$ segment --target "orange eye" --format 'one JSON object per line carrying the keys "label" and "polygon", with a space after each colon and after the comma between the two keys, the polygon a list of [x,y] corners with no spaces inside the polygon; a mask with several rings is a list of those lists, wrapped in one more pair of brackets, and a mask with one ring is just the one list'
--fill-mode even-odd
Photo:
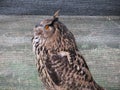
{"label": "orange eye", "polygon": [[49,30],[49,26],[47,24],[45,27],[46,30]]}

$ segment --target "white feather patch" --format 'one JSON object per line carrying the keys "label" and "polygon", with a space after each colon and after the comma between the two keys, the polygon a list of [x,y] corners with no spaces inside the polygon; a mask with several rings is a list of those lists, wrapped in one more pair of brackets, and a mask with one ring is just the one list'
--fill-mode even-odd
{"label": "white feather patch", "polygon": [[68,52],[63,51],[59,52],[59,55],[63,56],[61,57],[67,56],[69,63],[72,63],[70,62],[71,56],[70,58],[69,52]]}

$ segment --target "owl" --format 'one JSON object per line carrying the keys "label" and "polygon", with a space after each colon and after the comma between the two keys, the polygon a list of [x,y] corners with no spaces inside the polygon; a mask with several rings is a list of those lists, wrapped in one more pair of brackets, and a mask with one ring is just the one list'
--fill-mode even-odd
{"label": "owl", "polygon": [[59,21],[59,14],[58,16],[59,11],[57,11],[53,16],[52,18],[43,20],[39,24],[34,27],[33,32],[34,34],[32,40],[33,50],[35,54],[36,60],[36,65],[39,75],[40,78],[44,85],[47,90],[104,90],[103,88],[96,83],[92,76],[84,58],[79,52],[79,50],[76,44],[76,42],[74,36],[63,23]]}

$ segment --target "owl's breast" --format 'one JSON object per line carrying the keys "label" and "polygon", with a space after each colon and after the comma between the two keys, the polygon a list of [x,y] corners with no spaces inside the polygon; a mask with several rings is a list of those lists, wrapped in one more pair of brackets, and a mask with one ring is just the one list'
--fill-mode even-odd
{"label": "owl's breast", "polygon": [[46,40],[38,36],[34,36],[33,40],[32,38],[33,51],[36,55],[36,48],[37,50],[39,46],[39,48],[43,46]]}
{"label": "owl's breast", "polygon": [[46,53],[48,53],[44,45],[44,42],[46,42],[42,39],[36,37],[36,38],[33,39],[33,50],[35,54],[36,58],[36,64],[37,68],[40,78],[46,87],[47,88],[53,88],[54,86],[54,82],[52,81],[48,72],[48,69],[46,67],[46,63],[49,58],[48,59],[48,54]]}

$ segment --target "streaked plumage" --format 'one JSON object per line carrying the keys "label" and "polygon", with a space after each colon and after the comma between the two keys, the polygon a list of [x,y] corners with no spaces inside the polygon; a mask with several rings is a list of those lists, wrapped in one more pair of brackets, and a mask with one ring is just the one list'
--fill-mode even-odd
{"label": "streaked plumage", "polygon": [[105,90],[97,84],[94,80],[84,59],[82,55],[80,54],[76,44],[75,39],[72,33],[68,30],[66,26],[58,20],[58,12],[56,12],[53,17],[54,18],[48,19],[46,19],[42,21],[33,29],[34,31],[34,36],[32,40],[33,46],[33,51],[35,52],[36,58],[36,64],[38,71],[39,75],[47,90]]}

